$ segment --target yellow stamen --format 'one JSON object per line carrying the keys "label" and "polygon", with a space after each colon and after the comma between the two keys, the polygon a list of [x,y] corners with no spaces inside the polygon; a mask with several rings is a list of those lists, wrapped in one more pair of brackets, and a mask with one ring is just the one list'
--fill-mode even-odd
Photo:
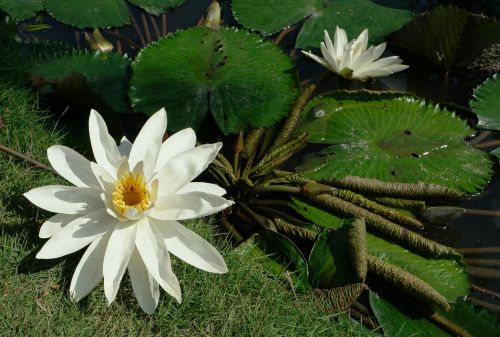
{"label": "yellow stamen", "polygon": [[135,175],[131,173],[125,173],[115,184],[115,190],[112,194],[113,205],[119,214],[124,215],[131,208],[135,208],[139,213],[144,211],[150,206],[150,196],[146,184],[142,175]]}

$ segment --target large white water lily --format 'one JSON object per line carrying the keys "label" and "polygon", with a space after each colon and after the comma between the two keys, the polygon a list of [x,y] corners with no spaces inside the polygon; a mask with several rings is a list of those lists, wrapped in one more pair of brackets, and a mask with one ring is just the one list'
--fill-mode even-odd
{"label": "large white water lily", "polygon": [[337,26],[336,29],[333,44],[327,31],[324,31],[324,38],[325,42],[321,42],[320,47],[323,58],[308,52],[302,51],[303,54],[321,64],[321,65],[347,79],[356,79],[364,81],[370,78],[389,76],[390,75],[408,68],[408,65],[403,65],[399,56],[392,56],[380,58],[386,47],[386,42],[382,43],[377,46],[370,46],[367,50],[368,40],[368,30],[366,29],[355,39],[348,42],[347,36],[345,31]]}
{"label": "large white water lily", "polygon": [[104,119],[92,109],[89,120],[90,141],[96,162],[90,161],[70,148],[59,145],[52,146],[47,150],[49,162],[59,174],[75,186],[52,185],[35,188],[24,194],[35,205],[56,214],[43,223],[39,234],[41,238],[50,238],[36,256],[40,259],[53,259],[75,252],[88,246],[75,271],[70,286],[70,298],[76,302],[84,297],[104,278],[104,289],[108,305],[115,299],[123,274],[128,270],[134,292],[141,307],[147,313],[153,313],[159,302],[159,285],[180,303],[181,293],[179,282],[171,267],[170,253],[198,268],[212,273],[224,273],[228,270],[222,257],[212,245],[177,221],[196,218],[216,213],[230,206],[233,202],[221,197],[227,192],[217,185],[200,182],[192,182],[214,159],[223,144],[219,143],[195,146],[196,136],[192,129],[188,128],[174,134],[162,143],[167,123],[166,112],[162,109],[153,115],[145,124],[132,145],[125,137],[118,146],[109,134]]}

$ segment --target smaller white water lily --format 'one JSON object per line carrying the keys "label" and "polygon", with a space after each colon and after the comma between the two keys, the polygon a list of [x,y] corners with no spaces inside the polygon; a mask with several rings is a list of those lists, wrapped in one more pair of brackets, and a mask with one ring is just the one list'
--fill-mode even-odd
{"label": "smaller white water lily", "polygon": [[109,134],[104,119],[92,109],[89,120],[89,129],[91,144],[96,162],[91,162],[72,149],[61,145],[53,145],[47,150],[49,162],[59,174],[75,186],[52,185],[35,188],[24,194],[33,204],[56,214],[43,223],[39,234],[40,238],[50,238],[36,256],[40,259],[52,259],[70,254],[88,246],[75,270],[70,286],[71,300],[78,301],[87,295],[104,277],[104,289],[108,304],[114,301],[122,278],[127,268],[138,303],[146,313],[153,313],[159,302],[159,285],[180,303],[181,291],[178,279],[172,270],[169,253],[200,269],[215,273],[224,273],[228,270],[222,257],[212,245],[177,221],[196,218],[216,213],[230,206],[233,202],[222,197],[226,191],[215,184],[192,182],[214,159],[223,143],[195,146],[196,136],[192,128],[187,128],[172,135],[162,143],[167,123],[166,111],[162,109],[153,115],[144,125],[133,144],[123,137],[119,147]]}
{"label": "smaller white water lily", "polygon": [[386,42],[382,43],[375,47],[371,45],[367,50],[368,40],[368,30],[366,29],[355,39],[348,42],[346,31],[336,26],[333,44],[327,31],[324,31],[324,41],[319,44],[323,58],[308,52],[302,51],[303,54],[321,64],[321,65],[347,79],[356,79],[364,81],[370,78],[389,76],[394,73],[407,69],[409,65],[403,65],[399,56],[392,56],[380,58],[386,47]]}

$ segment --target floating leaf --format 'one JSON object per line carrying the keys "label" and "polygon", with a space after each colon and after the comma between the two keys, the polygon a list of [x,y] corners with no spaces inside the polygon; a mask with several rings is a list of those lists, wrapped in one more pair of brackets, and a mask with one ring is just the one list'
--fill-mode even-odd
{"label": "floating leaf", "polygon": [[[486,17],[472,14],[462,9],[451,6],[446,7],[440,6],[427,13],[418,15],[409,23],[391,36],[390,43],[424,57],[446,71],[453,67],[466,67],[482,54],[484,50],[500,42],[500,23]],[[500,62],[498,58],[493,62]]]}
{"label": "floating leaf", "polygon": [[472,193],[482,190],[492,175],[491,163],[487,154],[473,148],[463,140],[474,133],[465,123],[446,110],[411,99],[402,98],[389,100],[379,99],[374,95],[372,101],[337,100],[331,97],[317,98],[311,101],[304,110],[304,125],[297,130],[309,134],[309,142],[330,145],[317,154],[306,156],[303,163],[298,169],[305,177],[325,181],[339,180],[347,176],[357,176],[391,182],[422,182],[442,185],[452,189]]}
{"label": "floating leaf", "polygon": [[142,50],[133,64],[133,72],[129,94],[135,110],[149,114],[164,106],[169,113],[169,130],[177,130],[187,127],[198,128],[210,110],[223,133],[234,133],[249,127],[269,127],[288,114],[297,95],[293,66],[289,58],[273,44],[262,39],[259,35],[232,28],[222,28],[217,31],[206,28],[193,28],[164,38]]}
{"label": "floating leaf", "polygon": [[123,0],[89,0],[85,1],[75,0],[44,0],[45,8],[49,14],[59,21],[80,28],[85,28],[89,27],[98,28],[104,28],[116,26],[121,26],[129,23],[129,15],[127,3]]}
{"label": "floating leaf", "polygon": [[464,269],[457,261],[445,259],[428,259],[416,254],[412,253],[398,245],[386,241],[369,233],[366,234],[368,249],[368,253],[392,264],[397,266],[406,271],[413,274],[429,284],[434,288],[450,302],[454,301],[458,297],[467,295],[470,284],[466,273]]}
{"label": "floating leaf", "polygon": [[143,9],[147,12],[154,15],[159,15],[166,12],[171,9],[181,6],[187,0],[129,0],[129,2]]}
{"label": "floating leaf", "polygon": [[371,307],[377,319],[383,328],[386,335],[390,337],[401,337],[405,336],[420,337],[449,337],[451,336],[424,318],[410,318],[392,304],[382,298],[377,294],[371,291],[370,290],[369,297]]}
{"label": "floating leaf", "polygon": [[481,127],[491,129],[500,130],[500,79],[498,74],[496,74],[488,79],[474,90],[474,98],[470,103],[471,108],[478,116],[478,126]]}
{"label": "floating leaf", "polygon": [[128,69],[130,63],[129,59],[121,55],[112,53],[106,54],[98,52],[79,51],[78,50],[71,52],[66,52],[58,55],[41,57],[32,61],[28,70],[32,75],[36,75],[49,82],[62,82],[66,79],[75,74],[82,75],[86,80],[88,85],[93,91],[99,95],[117,112],[128,112],[128,107],[126,93],[126,85]]}
{"label": "floating leaf", "polygon": [[411,19],[412,6],[410,1],[386,0],[286,0],[233,0],[232,7],[235,18],[245,27],[258,31],[267,36],[275,33],[304,19],[306,19],[297,39],[296,48],[319,47],[319,43],[323,40],[323,30],[327,30],[333,34],[336,26],[340,26],[347,31],[350,38],[356,37],[365,28],[369,28],[369,38],[372,43],[382,42],[385,36],[401,27]]}
{"label": "floating leaf", "polygon": [[320,234],[311,251],[309,258],[310,278],[310,282],[313,287],[324,288],[328,288],[333,284],[336,271],[334,258],[329,249],[329,237],[331,236],[331,232],[325,231],[321,234]]}
{"label": "floating leaf", "polygon": [[35,13],[43,10],[43,0],[0,0],[0,9],[4,11],[10,15],[13,19],[17,21],[21,21],[32,17]]}
{"label": "floating leaf", "polygon": [[301,199],[296,198],[292,197],[292,202],[288,204],[298,213],[307,219],[311,221],[317,225],[326,228],[335,230],[340,228],[343,224],[343,220],[335,216],[329,212],[323,210]]}

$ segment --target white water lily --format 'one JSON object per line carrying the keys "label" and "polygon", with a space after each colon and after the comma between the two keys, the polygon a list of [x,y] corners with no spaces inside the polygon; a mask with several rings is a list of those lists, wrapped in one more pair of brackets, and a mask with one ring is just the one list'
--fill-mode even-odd
{"label": "white water lily", "polygon": [[386,42],[382,43],[375,47],[371,45],[367,50],[368,40],[368,30],[366,29],[355,39],[348,42],[347,36],[345,31],[337,26],[334,37],[333,44],[327,31],[324,31],[324,38],[325,42],[321,42],[320,48],[323,58],[308,52],[302,51],[303,54],[321,64],[321,65],[347,79],[356,79],[364,81],[370,78],[388,76],[394,73],[407,69],[409,65],[403,65],[399,56],[392,56],[380,58],[386,47]]}
{"label": "white water lily", "polygon": [[90,141],[96,162],[91,162],[72,149],[59,145],[52,146],[47,150],[49,162],[59,174],[75,186],[52,185],[35,188],[24,194],[34,205],[57,214],[43,223],[39,234],[40,238],[50,238],[36,256],[40,259],[51,259],[70,254],[88,246],[75,270],[70,286],[71,300],[78,301],[84,297],[104,278],[104,289],[108,305],[115,299],[123,274],[128,270],[134,292],[141,307],[147,313],[153,313],[159,302],[159,286],[181,303],[181,291],[179,282],[171,267],[170,253],[198,268],[212,273],[226,273],[227,268],[223,258],[213,246],[177,221],[196,218],[216,213],[234,203],[221,197],[227,192],[215,184],[192,182],[214,159],[223,144],[219,143],[195,146],[196,135],[190,127],[174,134],[162,143],[167,123],[166,112],[162,109],[153,115],[145,124],[132,145],[125,137],[118,146],[109,134],[104,119],[92,109],[89,120]]}

